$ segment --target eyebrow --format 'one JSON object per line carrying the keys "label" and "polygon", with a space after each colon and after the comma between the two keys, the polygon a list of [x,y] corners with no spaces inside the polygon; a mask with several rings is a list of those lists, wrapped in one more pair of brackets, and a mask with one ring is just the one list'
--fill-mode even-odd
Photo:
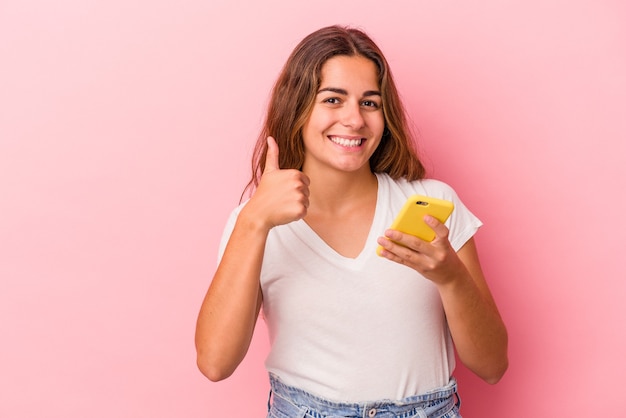
{"label": "eyebrow", "polygon": [[[348,92],[344,89],[331,87],[327,87],[321,89],[317,92],[318,94],[326,91],[332,92],[343,95],[348,95]],[[369,91],[365,91],[362,95],[364,97],[377,96],[381,96],[381,92],[373,90],[367,90]]]}

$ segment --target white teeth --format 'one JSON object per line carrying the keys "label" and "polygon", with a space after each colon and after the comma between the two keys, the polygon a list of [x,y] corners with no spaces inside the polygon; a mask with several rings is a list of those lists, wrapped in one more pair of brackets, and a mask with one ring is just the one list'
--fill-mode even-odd
{"label": "white teeth", "polygon": [[353,147],[360,146],[362,142],[362,139],[350,139],[339,137],[329,137],[330,140],[335,143],[342,146],[349,147]]}

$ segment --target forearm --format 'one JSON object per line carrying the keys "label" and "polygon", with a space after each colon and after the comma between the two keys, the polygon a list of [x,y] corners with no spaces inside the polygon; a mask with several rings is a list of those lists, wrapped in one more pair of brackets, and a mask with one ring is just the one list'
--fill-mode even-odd
{"label": "forearm", "polygon": [[483,299],[470,277],[462,280],[460,279],[454,284],[447,285],[445,289],[440,291],[449,327],[459,358],[472,371],[489,383],[496,383],[501,377],[508,366],[507,353],[507,333],[504,325],[495,307]]}
{"label": "forearm", "polygon": [[198,367],[210,380],[220,380],[229,376],[244,358],[251,340],[262,300],[259,279],[268,229],[249,221],[242,213],[236,224],[219,265],[203,302],[198,318],[196,330],[196,344]]}
{"label": "forearm", "polygon": [[472,371],[489,383],[495,383],[502,377],[508,366],[508,360],[507,351],[508,339],[507,331],[487,286],[478,262],[473,240],[468,247],[460,250],[459,255],[465,266],[454,280],[438,285],[450,331],[460,360]]}

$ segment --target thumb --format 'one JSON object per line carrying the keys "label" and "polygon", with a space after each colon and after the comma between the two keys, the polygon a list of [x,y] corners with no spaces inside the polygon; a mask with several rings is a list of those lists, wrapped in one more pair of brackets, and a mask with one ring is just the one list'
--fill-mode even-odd
{"label": "thumb", "polygon": [[264,173],[280,169],[279,164],[279,150],[278,145],[276,141],[272,136],[268,136],[267,141],[267,147],[266,158],[265,162]]}

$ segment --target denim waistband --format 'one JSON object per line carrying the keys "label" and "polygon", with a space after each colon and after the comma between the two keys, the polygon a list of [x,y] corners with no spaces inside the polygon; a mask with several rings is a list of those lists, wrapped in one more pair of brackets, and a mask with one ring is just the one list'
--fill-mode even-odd
{"label": "denim waistband", "polygon": [[347,403],[332,401],[315,395],[298,388],[290,386],[281,381],[276,375],[270,373],[270,380],[271,388],[270,395],[277,407],[290,417],[303,417],[325,418],[341,416],[359,418],[363,417],[374,418],[390,417],[399,418],[417,417],[422,418],[453,416],[460,416],[455,414],[445,415],[456,407],[460,407],[460,399],[457,394],[457,386],[456,381],[453,377],[446,386],[418,395],[412,396],[399,400],[382,400],[352,403]]}

